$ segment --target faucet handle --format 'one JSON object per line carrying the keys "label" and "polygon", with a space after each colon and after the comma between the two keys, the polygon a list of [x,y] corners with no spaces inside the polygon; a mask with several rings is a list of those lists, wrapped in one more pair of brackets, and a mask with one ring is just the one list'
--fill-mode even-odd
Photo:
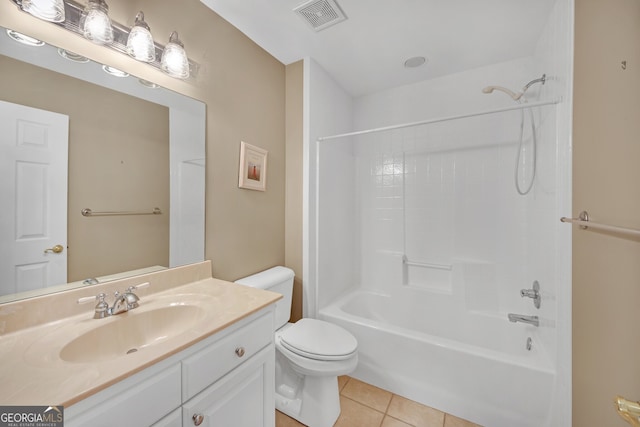
{"label": "faucet handle", "polygon": [[94,297],[84,297],[77,300],[77,304],[83,304],[88,302],[97,301],[95,308],[94,317],[96,319],[107,317],[109,315],[108,311],[109,307],[105,300],[107,295],[104,293],[100,293]]}
{"label": "faucet handle", "polygon": [[104,293],[100,293],[99,295],[79,298],[77,301],[77,304],[84,304],[90,302],[96,301],[100,302],[104,302],[105,297],[106,299],[106,294]]}
{"label": "faucet handle", "polygon": [[539,309],[541,304],[540,286],[537,280],[533,282],[532,289],[522,289],[520,292],[522,298],[527,297],[533,299],[534,306]]}
{"label": "faucet handle", "polygon": [[142,289],[147,287],[151,285],[150,284],[149,282],[145,282],[138,285],[131,286],[127,288],[127,292],[132,292],[133,290]]}

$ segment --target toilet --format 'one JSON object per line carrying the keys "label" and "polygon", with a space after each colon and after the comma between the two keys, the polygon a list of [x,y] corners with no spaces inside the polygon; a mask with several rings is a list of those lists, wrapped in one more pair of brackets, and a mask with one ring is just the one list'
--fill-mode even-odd
{"label": "toilet", "polygon": [[356,367],[358,359],[356,338],[343,328],[322,320],[305,318],[293,323],[289,323],[293,288],[294,271],[289,268],[278,266],[239,280],[234,283],[281,293],[284,297],[276,303],[275,316],[275,345],[276,349],[275,396],[275,404],[277,409],[309,427],[332,427],[340,414],[340,404],[337,377],[351,373]]}

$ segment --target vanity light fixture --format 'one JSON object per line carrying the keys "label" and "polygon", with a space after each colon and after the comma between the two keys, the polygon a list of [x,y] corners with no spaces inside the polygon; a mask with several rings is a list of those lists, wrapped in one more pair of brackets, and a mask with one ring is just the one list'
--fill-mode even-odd
{"label": "vanity light fixture", "polygon": [[58,47],[57,51],[60,56],[68,60],[79,63],[85,63],[89,62],[89,59],[83,56],[67,50]]}
{"label": "vanity light fixture", "polygon": [[104,0],[89,0],[86,8],[81,19],[81,27],[85,38],[86,38],[97,44],[108,44],[113,42],[114,36],[111,21],[108,15],[108,6]]}
{"label": "vanity light fixture", "polygon": [[[80,36],[85,37],[95,43],[147,63],[152,67],[176,78],[185,80],[194,78],[198,73],[199,65],[187,57],[183,44],[178,37],[177,31],[172,33],[166,47],[154,41],[142,12],[137,14],[133,28],[128,27],[110,19],[108,15],[108,7],[104,0],[89,0],[86,6],[75,0],[9,0],[21,10],[43,19],[51,21],[56,25]],[[43,10],[49,13],[34,13]]]}
{"label": "vanity light fixture", "polygon": [[160,88],[159,87],[159,85],[157,84],[144,79],[140,79],[138,80],[141,85],[147,88],[154,89]]}
{"label": "vanity light fixture", "polygon": [[129,34],[127,41],[127,50],[128,54],[139,61],[148,62],[153,62],[155,59],[155,46],[149,25],[145,22],[143,12],[141,11],[136,15],[134,25]]}
{"label": "vanity light fixture", "polygon": [[22,10],[34,16],[47,21],[59,23],[65,21],[65,9],[63,0],[22,0],[19,5]]}
{"label": "vanity light fixture", "polygon": [[113,67],[105,65],[102,66],[103,71],[104,71],[109,74],[116,77],[127,77],[130,75],[129,74],[123,71]]}
{"label": "vanity light fixture", "polygon": [[162,54],[161,64],[162,70],[166,72],[170,76],[181,79],[185,79],[189,77],[189,65],[187,56],[184,49],[184,45],[180,40],[176,31],[173,31],[170,36],[168,45],[167,43]]}
{"label": "vanity light fixture", "polygon": [[39,47],[44,45],[44,42],[35,38],[27,36],[23,34],[7,28],[6,32],[9,37],[14,40],[25,45],[30,46]]}

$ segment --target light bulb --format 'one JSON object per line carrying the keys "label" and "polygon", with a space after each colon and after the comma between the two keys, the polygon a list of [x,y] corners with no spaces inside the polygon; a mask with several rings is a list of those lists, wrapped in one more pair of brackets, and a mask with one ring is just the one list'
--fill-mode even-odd
{"label": "light bulb", "polygon": [[65,19],[65,12],[63,0],[22,0],[21,7],[22,10],[31,14],[32,15],[44,20],[54,22],[63,22]]}
{"label": "light bulb", "polygon": [[187,79],[189,76],[189,65],[188,60],[183,43],[179,40],[177,32],[173,31],[171,35],[168,43],[165,47],[162,55],[161,64],[162,70],[172,77],[183,79]]}
{"label": "light bulb", "polygon": [[107,44],[113,42],[113,30],[111,25],[111,21],[108,15],[108,7],[104,0],[89,0],[88,4],[84,12],[85,16],[83,20],[82,27],[83,33],[86,38],[97,44]]}
{"label": "light bulb", "polygon": [[138,60],[145,62],[153,62],[155,59],[155,45],[148,25],[144,20],[144,15],[141,10],[136,16],[134,25],[129,34],[127,41],[127,51],[129,55]]}

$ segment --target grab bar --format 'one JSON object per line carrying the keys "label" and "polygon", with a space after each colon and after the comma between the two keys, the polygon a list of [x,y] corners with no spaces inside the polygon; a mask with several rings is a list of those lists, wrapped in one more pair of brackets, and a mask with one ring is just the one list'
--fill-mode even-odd
{"label": "grab bar", "polygon": [[412,261],[408,260],[405,255],[405,257],[403,257],[403,262],[405,265],[422,267],[436,269],[451,271],[452,270],[452,266],[450,265],[438,264],[422,262]]}
{"label": "grab bar", "polygon": [[162,214],[161,208],[156,207],[150,211],[93,211],[88,208],[82,209],[81,214],[86,217],[93,216],[102,216],[125,215],[157,215]]}
{"label": "grab bar", "polygon": [[597,223],[591,222],[589,221],[589,217],[587,211],[583,211],[579,213],[579,218],[570,218],[564,217],[560,218],[560,221],[566,223],[573,223],[580,226],[581,229],[588,229],[589,227],[594,229],[614,232],[617,233],[627,234],[640,237],[640,230],[629,228]]}

